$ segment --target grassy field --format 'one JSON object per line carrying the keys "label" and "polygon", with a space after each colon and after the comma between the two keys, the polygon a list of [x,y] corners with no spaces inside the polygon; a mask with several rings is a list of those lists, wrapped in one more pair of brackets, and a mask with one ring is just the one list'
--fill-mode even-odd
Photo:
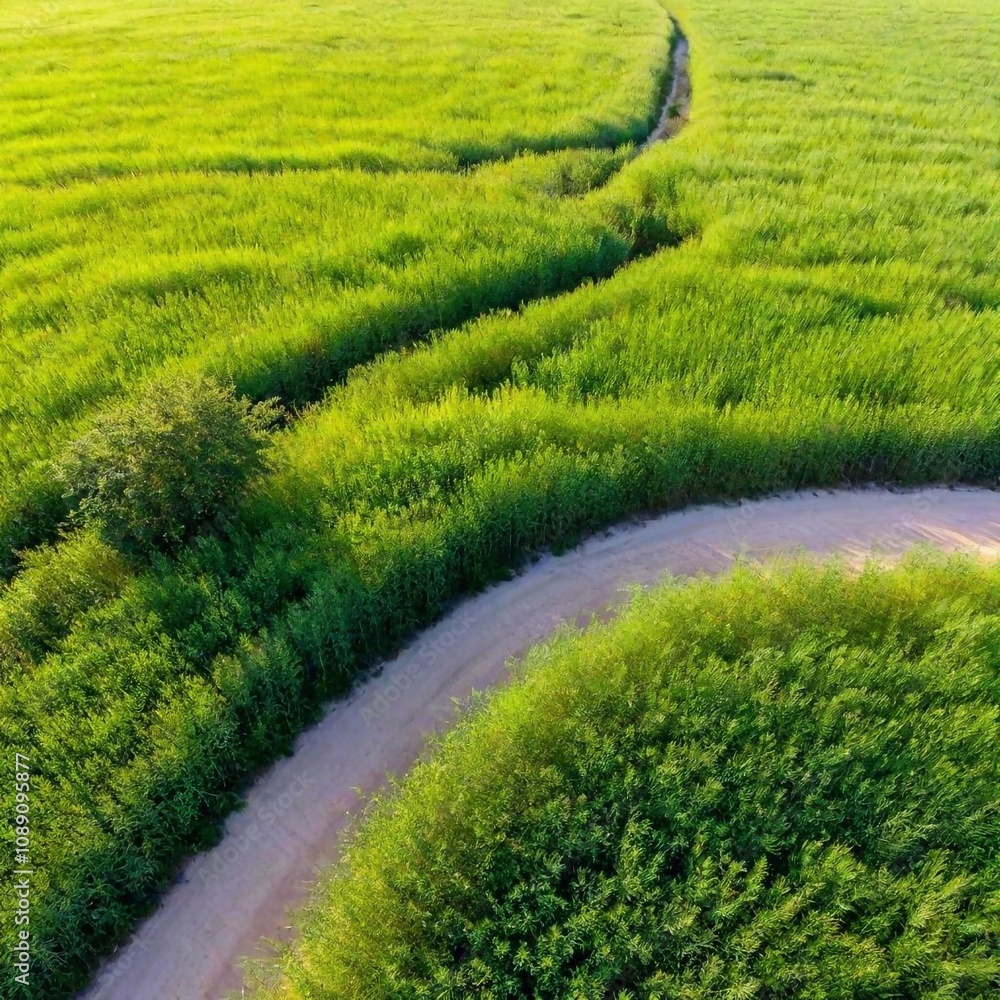
{"label": "grassy field", "polygon": [[[183,3],[166,6],[4,5],[0,83],[4,184],[0,197],[0,531],[7,582],[0,586],[0,723],[5,753],[29,746],[38,758],[33,922],[37,988],[66,991],[157,897],[178,858],[210,839],[248,773],[281,751],[324,696],[344,690],[361,666],[434,617],[453,595],[502,574],[532,549],[566,543],[629,512],[806,484],[959,479],[995,483],[1000,475],[997,326],[1000,169],[1000,13],[995,0],[762,4],[719,0],[671,5],[692,44],[693,119],[678,137],[631,160],[629,143],[649,129],[661,93],[671,30],[664,8],[651,0],[608,6],[576,0],[535,7],[408,3],[367,8]],[[279,398],[289,407],[253,482],[239,482],[224,517],[186,515],[174,545],[135,554],[102,522],[100,492],[145,497],[126,441],[90,481],[58,486],[69,442],[88,429],[151,419],[163,375],[231,379],[240,395]],[[171,413],[159,414],[141,454],[186,462]],[[66,518],[81,496],[97,516]]]}
{"label": "grassy field", "polygon": [[[579,198],[622,166],[624,154],[610,151],[646,135],[655,117],[671,35],[665,12],[653,3],[631,0],[610,10],[586,0],[529,12],[519,2],[463,9],[412,2],[328,7],[295,2],[241,4],[186,0],[169,6],[58,2],[43,8],[7,4],[0,14],[0,150],[0,267],[0,557],[43,536],[65,511],[47,488],[44,462],[108,399],[133,393],[163,366],[213,372],[252,396],[278,395],[295,406],[316,398],[351,366],[389,347],[479,314],[608,275],[634,251],[635,234],[621,214]],[[563,155],[503,163],[526,150],[563,150]]]}
{"label": "grassy field", "polygon": [[591,146],[647,134],[651,107],[650,81],[662,72],[667,35],[664,10],[641,0],[626,0],[611,11],[591,0],[553,3],[532,11],[514,0],[467,8],[392,0],[375,8],[349,0],[328,5],[287,0],[283,3],[181,0],[166,7],[154,2],[117,7],[95,0],[66,0],[38,5],[9,0],[0,16],[6,70],[2,84],[4,180],[36,187],[106,179],[128,180],[148,173],[276,173],[353,166],[370,172],[445,170],[522,151]]}
{"label": "grassy field", "polygon": [[588,1000],[651,998],[988,997],[1000,989],[998,837],[1000,706],[1000,572],[967,562],[915,561],[890,572],[870,570],[857,579],[809,564],[764,575],[744,569],[727,581],[672,584],[638,601],[619,622],[563,637],[529,656],[520,684],[501,691],[464,720],[390,798],[372,806],[306,918],[302,937],[285,960],[282,984],[257,994],[275,999],[463,997],[510,1000],[531,996]]}

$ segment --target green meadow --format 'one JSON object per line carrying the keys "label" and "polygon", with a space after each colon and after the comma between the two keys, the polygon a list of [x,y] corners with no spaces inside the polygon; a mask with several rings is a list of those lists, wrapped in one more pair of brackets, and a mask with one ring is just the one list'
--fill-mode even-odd
{"label": "green meadow", "polygon": [[[692,118],[678,136],[635,156],[664,95],[673,28],[659,1],[435,4],[132,3],[12,2],[0,9],[0,715],[3,748],[35,753],[33,980],[44,996],[74,989],[157,898],[181,857],[210,842],[249,774],[281,753],[321,704],[461,593],[502,576],[536,549],[562,545],[630,513],[792,487],[871,482],[996,482],[1000,473],[1000,214],[1000,9],[994,0],[753,4],[739,0],[682,0],[668,7],[691,43]],[[250,403],[272,399],[274,421],[238,440]]]}
{"label": "green meadow", "polygon": [[[9,566],[12,551],[49,536],[66,510],[46,488],[45,461],[104,404],[131,394],[163,368],[208,371],[256,398],[275,394],[294,406],[315,400],[351,366],[445,325],[608,275],[637,249],[627,213],[579,200],[621,166],[632,140],[646,136],[656,116],[670,41],[669,22],[661,8],[634,0],[606,12],[599,3],[553,4],[542,14],[516,3],[465,8],[414,3],[355,5],[181,2],[168,7],[74,3],[6,7],[0,15],[0,145],[0,264],[0,559]],[[506,160],[530,150],[561,150],[560,156]]]}

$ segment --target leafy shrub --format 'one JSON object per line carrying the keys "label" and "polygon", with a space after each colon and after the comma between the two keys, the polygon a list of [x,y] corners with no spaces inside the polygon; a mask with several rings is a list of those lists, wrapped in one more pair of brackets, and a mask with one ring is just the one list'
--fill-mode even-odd
{"label": "leafy shrub", "polygon": [[77,514],[84,522],[94,525],[105,541],[130,556],[144,556],[153,551],[172,551],[209,520],[230,515],[243,485],[262,468],[267,432],[279,415],[273,400],[255,404],[236,396],[233,390],[202,376],[171,376],[156,380],[139,399],[127,403],[97,419],[89,432],[70,444],[55,465],[55,476],[77,507]]}

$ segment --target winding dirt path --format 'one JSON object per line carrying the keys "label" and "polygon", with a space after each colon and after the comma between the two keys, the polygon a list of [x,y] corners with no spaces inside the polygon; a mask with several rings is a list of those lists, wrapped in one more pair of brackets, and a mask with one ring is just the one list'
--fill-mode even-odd
{"label": "winding dirt path", "polygon": [[988,556],[1000,556],[1000,492],[942,488],[900,493],[876,489],[792,494],[735,506],[705,506],[625,525],[591,539],[565,556],[545,556],[518,576],[465,601],[356,690],[351,698],[333,705],[323,720],[298,739],[294,755],[275,764],[248,791],[245,810],[229,818],[223,840],[215,849],[192,859],[157,911],[109,961],[85,997],[89,1000],[216,1000],[241,985],[239,958],[274,953],[260,939],[286,940],[290,933],[288,909],[303,901],[318,870],[334,859],[338,841],[364,796],[383,786],[388,773],[403,774],[421,754],[429,735],[453,718],[456,699],[505,680],[507,663],[562,624],[609,612],[626,598],[630,584],[650,585],[664,574],[718,573],[740,556],[759,559],[800,548],[818,555],[838,554],[855,566],[872,553],[891,557],[921,541],[946,550],[977,550]]}
{"label": "winding dirt path", "polygon": [[[478,648],[477,661],[451,665],[453,656],[421,653],[432,667],[405,699],[408,709],[392,707],[369,724],[343,723],[344,713],[358,714],[358,698],[379,696],[381,681],[372,681],[348,702],[336,705],[321,725],[300,737],[290,772],[287,759],[266,772],[246,795],[247,808],[227,821],[225,838],[214,851],[190,860],[156,912],[102,966],[92,985],[79,996],[79,1000],[199,1000],[239,989],[243,980],[235,964],[241,955],[270,953],[257,944],[262,937],[286,938],[285,908],[302,900],[313,871],[330,859],[330,846],[360,800],[354,789],[372,790],[382,784],[386,771],[405,771],[425,743],[424,735],[450,713],[451,699],[495,681],[505,660],[549,632],[559,613],[538,619],[529,635],[510,644],[492,643],[492,653]],[[634,153],[637,157],[655,144],[676,135],[688,119],[691,95],[688,40],[675,18],[670,17],[674,33],[670,59],[670,83],[656,126]],[[427,643],[450,642],[471,630],[486,636],[496,630],[453,617],[428,634]],[[605,589],[595,576],[592,588],[565,596],[582,613],[592,608],[587,593],[604,601]],[[330,724],[339,731],[337,747],[324,734]],[[337,762],[341,744],[354,749]],[[390,684],[382,698],[392,697],[397,689]],[[463,604],[462,616],[478,603]]]}
{"label": "winding dirt path", "polygon": [[663,104],[660,118],[653,130],[638,152],[643,152],[653,144],[676,135],[687,121],[690,113],[691,89],[689,66],[690,45],[677,20],[670,18],[674,31],[674,41],[671,54],[670,79],[670,87]]}

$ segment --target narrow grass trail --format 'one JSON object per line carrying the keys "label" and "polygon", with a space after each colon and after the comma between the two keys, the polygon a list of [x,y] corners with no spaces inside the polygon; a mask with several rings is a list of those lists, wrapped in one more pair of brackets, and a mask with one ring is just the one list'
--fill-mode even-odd
{"label": "narrow grass trail", "polygon": [[[209,371],[255,400],[275,396],[293,411],[317,402],[355,366],[501,310],[519,311],[531,303],[607,280],[629,263],[684,240],[661,225],[652,232],[627,232],[601,214],[590,218],[585,199],[609,187],[636,155],[680,130],[690,94],[686,40],[673,19],[670,58],[657,68],[660,115],[636,136],[609,133],[588,140],[561,132],[484,149],[410,171],[400,164],[236,161],[208,170],[203,191],[188,178],[185,197],[206,199],[179,210],[209,232],[240,200],[235,189],[220,193],[245,173],[275,186],[252,188],[254,223],[240,238],[239,248],[201,234],[194,239],[196,263],[184,263],[189,237],[174,233],[173,244],[155,237],[83,284],[54,289],[41,274],[0,282],[0,299],[9,298],[0,315],[0,526],[0,580],[19,569],[17,552],[53,540],[68,511],[38,460],[50,458],[93,414],[127,396],[155,370],[177,366]],[[283,240],[290,257],[282,262],[269,257],[271,214],[288,199],[297,207]],[[61,210],[69,217],[119,210],[104,190]],[[337,201],[363,214],[345,228],[325,216]],[[167,197],[150,178],[151,190],[117,198],[155,207]],[[488,214],[506,189],[521,191],[501,223]],[[260,289],[283,280],[295,293],[277,297]],[[571,157],[590,151],[605,160],[581,168]],[[303,218],[318,220],[314,244],[304,240]],[[295,194],[290,187],[310,176],[321,188]],[[23,285],[49,296],[41,304],[21,298]],[[165,234],[163,217],[143,223],[149,234]],[[48,351],[71,351],[76,361],[49,362]],[[452,243],[461,231],[470,240],[456,257]],[[559,219],[575,230],[572,239],[557,228]],[[22,196],[28,203],[39,195],[29,184]],[[473,202],[486,213],[473,225]],[[481,237],[490,231],[496,239],[487,247]],[[70,311],[90,308],[70,323]],[[0,244],[0,267],[9,253]],[[105,258],[122,249],[108,246]],[[6,226],[0,210],[0,238]]]}
{"label": "narrow grass trail", "polygon": [[385,786],[388,775],[402,775],[421,756],[429,737],[455,717],[456,700],[506,680],[509,661],[562,626],[614,612],[635,585],[648,586],[667,574],[721,573],[737,559],[760,560],[799,550],[822,556],[837,556],[856,567],[870,557],[891,558],[920,542],[947,551],[974,551],[990,558],[1000,554],[1000,494],[989,490],[931,488],[900,493],[875,488],[853,491],[803,492],[735,505],[700,507],[620,526],[562,556],[545,555],[522,574],[460,604],[357,689],[296,741],[294,754],[271,767],[245,795],[246,808],[231,817],[217,847],[188,861],[160,908],[106,964],[81,1000],[216,1000],[241,985],[240,959],[267,957],[274,949],[261,939],[288,940],[290,908],[303,902],[318,871],[335,859],[338,842],[367,796]]}
{"label": "narrow grass trail", "polygon": [[671,56],[670,87],[663,104],[659,121],[645,142],[639,147],[638,154],[642,153],[655,143],[676,135],[686,122],[690,111],[691,93],[691,85],[689,65],[690,43],[676,19],[671,18],[674,31],[674,43]]}

